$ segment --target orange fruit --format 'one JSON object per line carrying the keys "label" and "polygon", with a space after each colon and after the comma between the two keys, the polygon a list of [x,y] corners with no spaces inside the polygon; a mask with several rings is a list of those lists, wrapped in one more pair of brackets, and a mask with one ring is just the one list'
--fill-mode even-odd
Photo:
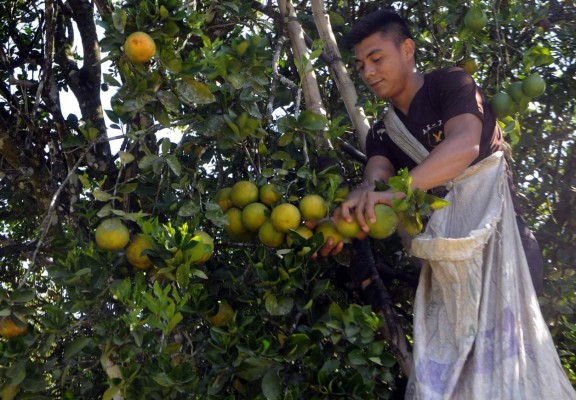
{"label": "orange fruit", "polygon": [[261,243],[268,247],[274,248],[278,248],[284,243],[286,234],[276,229],[270,220],[266,220],[260,227],[258,231],[258,237]]}
{"label": "orange fruit", "polygon": [[301,222],[301,213],[297,207],[289,203],[284,203],[275,207],[272,211],[270,216],[270,220],[275,228],[277,230],[286,234],[290,229],[295,230],[300,226]]}
{"label": "orange fruit", "polygon": [[260,187],[259,192],[259,198],[260,202],[268,206],[271,206],[276,203],[281,199],[281,194],[278,189],[277,185],[273,183],[267,183]]}
{"label": "orange fruit", "polygon": [[361,232],[361,228],[354,215],[352,215],[353,220],[350,223],[343,218],[339,218],[334,221],[336,228],[341,235],[346,238],[354,238]]}
{"label": "orange fruit", "polygon": [[497,118],[502,118],[508,115],[510,115],[511,111],[512,103],[512,98],[508,94],[503,92],[499,92],[494,95],[491,99],[490,104]]}
{"label": "orange fruit", "polygon": [[217,312],[213,315],[208,315],[207,319],[212,326],[217,327],[228,325],[233,320],[235,312],[232,307],[228,304],[224,302],[218,302],[218,308]]}
{"label": "orange fruit", "polygon": [[470,31],[474,32],[478,32],[483,29],[486,25],[488,20],[487,16],[482,9],[478,8],[471,8],[466,12],[464,20],[464,24]]}
{"label": "orange fruit", "polygon": [[[298,234],[304,239],[308,239],[312,237],[314,233],[311,229],[303,225],[301,225],[294,231]],[[286,243],[289,247],[293,245],[293,240],[290,234],[289,233],[286,237]]]}
{"label": "orange fruit", "polygon": [[215,194],[214,201],[218,204],[222,211],[222,212],[226,212],[233,205],[230,197],[231,191],[232,190],[230,187],[226,187],[221,189]]}
{"label": "orange fruit", "polygon": [[472,75],[477,71],[478,67],[476,61],[473,59],[466,59],[463,63],[461,67],[471,75]]}
{"label": "orange fruit", "polygon": [[230,198],[234,206],[241,209],[247,205],[254,202],[258,201],[259,195],[259,190],[256,184],[249,181],[243,180],[237,182],[232,186],[230,194]]}
{"label": "orange fruit", "polygon": [[523,83],[521,82],[514,82],[508,87],[507,92],[510,97],[514,102],[519,103],[523,100],[527,98],[523,91],[522,86],[523,88]]}
{"label": "orange fruit", "polygon": [[299,203],[299,208],[301,215],[304,220],[309,221],[316,222],[326,217],[328,211],[328,207],[325,200],[320,195],[314,194],[308,194],[301,199]]}
{"label": "orange fruit", "polygon": [[95,240],[99,247],[105,250],[112,251],[117,251],[123,249],[128,243],[130,239],[129,231],[120,218],[110,218],[102,221],[95,230]]}
{"label": "orange fruit", "polygon": [[399,220],[398,216],[394,210],[385,204],[375,204],[374,210],[376,217],[376,222],[372,224],[365,214],[366,223],[369,227],[368,235],[373,238],[378,239],[383,239],[392,235],[396,230]]}
{"label": "orange fruit", "polygon": [[316,226],[314,233],[321,233],[324,239],[324,244],[331,236],[334,241],[334,246],[338,243],[343,240],[343,236],[339,233],[333,220],[325,220]]}
{"label": "orange fruit", "polygon": [[197,242],[195,246],[186,251],[186,255],[191,262],[195,264],[202,264],[209,260],[213,254],[214,248],[214,241],[212,237],[207,233],[200,230],[195,230],[193,240]]}
{"label": "orange fruit", "polygon": [[258,202],[254,202],[247,205],[242,211],[241,219],[242,223],[249,231],[256,232],[262,224],[268,217],[269,211],[268,207],[262,203]]}
{"label": "orange fruit", "polygon": [[27,330],[27,322],[26,318],[22,315],[17,313],[12,314],[12,315],[0,318],[0,336],[7,338],[12,338],[24,335]]}
{"label": "orange fruit", "polygon": [[544,79],[538,74],[535,73],[525,78],[522,82],[522,88],[525,95],[530,99],[535,98],[541,95],[545,92],[546,87],[546,83]]}
{"label": "orange fruit", "polygon": [[242,210],[236,207],[232,207],[227,210],[225,214],[228,219],[228,224],[223,227],[225,231],[232,236],[240,236],[248,231],[242,223],[241,216],[242,218]]}
{"label": "orange fruit", "polygon": [[156,51],[156,45],[151,36],[144,32],[139,31],[131,34],[126,38],[124,45],[124,51],[129,60],[134,63],[142,64],[151,60]]}
{"label": "orange fruit", "polygon": [[152,247],[148,240],[142,235],[138,235],[131,241],[126,250],[126,258],[129,263],[133,266],[140,269],[147,269],[153,265],[149,258],[146,254],[142,254],[144,250],[152,249]]}

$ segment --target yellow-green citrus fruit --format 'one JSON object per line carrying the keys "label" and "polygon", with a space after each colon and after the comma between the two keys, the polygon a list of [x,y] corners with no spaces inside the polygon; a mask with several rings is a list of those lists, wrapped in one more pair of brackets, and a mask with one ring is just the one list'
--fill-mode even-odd
{"label": "yellow-green citrus fruit", "polygon": [[233,185],[231,189],[230,198],[234,206],[241,209],[247,205],[254,202],[258,201],[259,195],[259,190],[256,184],[249,181],[243,180],[237,182]]}
{"label": "yellow-green citrus fruit", "polygon": [[508,87],[507,92],[510,97],[514,102],[518,103],[527,98],[523,91],[523,83],[521,82],[514,82]]}
{"label": "yellow-green citrus fruit", "polygon": [[209,234],[205,232],[200,230],[195,230],[193,240],[198,242],[195,246],[186,251],[186,255],[191,262],[195,264],[202,264],[209,260],[213,254],[214,248],[214,243],[213,239]]}
{"label": "yellow-green citrus fruit", "polygon": [[133,266],[139,269],[147,269],[152,266],[152,262],[146,254],[142,254],[144,250],[149,250],[153,248],[150,243],[143,235],[138,235],[131,241],[126,250],[126,258],[129,263]]}
{"label": "yellow-green citrus fruit", "polygon": [[247,232],[246,228],[242,223],[241,216],[242,218],[242,211],[238,208],[232,207],[227,210],[225,214],[228,219],[228,224],[224,226],[224,230],[229,234],[233,236],[239,236]]}
{"label": "yellow-green citrus fruit", "polygon": [[123,249],[128,244],[130,237],[128,229],[119,218],[110,218],[102,221],[95,230],[95,240],[99,247],[105,250],[112,251],[117,251]]}
{"label": "yellow-green citrus fruit", "polygon": [[525,95],[531,99],[535,98],[541,95],[545,92],[546,87],[546,83],[544,79],[538,74],[534,73],[525,78],[522,82],[522,88]]}
{"label": "yellow-green citrus fruit", "polygon": [[247,204],[242,211],[241,219],[242,223],[249,231],[256,232],[260,227],[264,221],[268,218],[269,212],[268,208],[265,204],[258,202]]}
{"label": "yellow-green citrus fruit", "polygon": [[315,228],[314,233],[321,233],[324,239],[324,244],[332,236],[334,245],[338,243],[343,240],[343,236],[339,233],[333,221],[328,219],[319,223]]}
{"label": "yellow-green citrus fruit", "polygon": [[357,220],[353,214],[352,216],[352,221],[348,222],[343,218],[339,218],[335,220],[335,225],[339,233],[341,233],[343,237],[348,238],[354,238],[361,232],[361,228]]}
{"label": "yellow-green citrus fruit", "polygon": [[12,338],[24,335],[27,330],[27,320],[23,315],[15,313],[15,314],[8,316],[0,318],[0,336],[7,338]]}
{"label": "yellow-green citrus fruit", "polygon": [[144,32],[135,32],[129,35],[125,41],[124,48],[125,53],[129,60],[134,63],[145,63],[151,60],[156,51],[156,46],[154,41],[151,36]]}
{"label": "yellow-green citrus fruit", "polygon": [[383,239],[392,235],[396,230],[399,220],[398,216],[394,210],[385,204],[375,204],[374,210],[376,217],[376,221],[372,224],[366,215],[365,216],[366,222],[369,228],[368,235],[375,239]]}
{"label": "yellow-green citrus fruit", "polygon": [[261,243],[268,247],[274,248],[278,248],[284,243],[286,234],[277,230],[274,226],[270,220],[266,220],[260,227],[258,233],[258,237]]}
{"label": "yellow-green citrus fruit", "polygon": [[464,24],[469,30],[474,32],[478,32],[483,29],[486,25],[488,20],[487,16],[482,9],[478,8],[472,8],[467,11],[464,20]]}
{"label": "yellow-green citrus fruit", "polygon": [[230,196],[232,189],[231,187],[226,187],[221,189],[215,194],[214,201],[218,204],[222,211],[223,212],[225,212],[233,205]]}
{"label": "yellow-green citrus fruit", "polygon": [[278,202],[281,198],[281,194],[278,189],[277,185],[273,183],[267,183],[260,187],[259,192],[259,198],[260,202],[268,206],[271,206]]}
{"label": "yellow-green citrus fruit", "polygon": [[512,99],[508,94],[503,92],[499,92],[494,95],[491,100],[490,104],[497,118],[501,118],[510,115],[512,103]]}
{"label": "yellow-green citrus fruit", "polygon": [[285,233],[292,229],[293,230],[297,229],[301,222],[301,215],[299,209],[295,206],[286,202],[275,207],[272,211],[270,216],[270,220],[277,231]]}
{"label": "yellow-green citrus fruit", "polygon": [[328,211],[328,207],[324,198],[319,195],[315,194],[308,194],[301,199],[299,203],[299,208],[302,218],[307,221],[316,222],[326,217]]}
{"label": "yellow-green citrus fruit", "polygon": [[208,316],[207,319],[212,326],[217,327],[228,325],[233,320],[234,316],[234,311],[232,307],[228,304],[224,302],[220,302],[216,314]]}
{"label": "yellow-green citrus fruit", "polygon": [[345,185],[341,185],[335,192],[334,197],[334,201],[339,202],[345,201],[349,193],[349,187]]}
{"label": "yellow-green citrus fruit", "polygon": [[477,71],[478,67],[476,61],[473,59],[466,59],[463,63],[461,67],[471,75],[472,75]]}
{"label": "yellow-green citrus fruit", "polygon": [[423,228],[423,224],[421,219],[420,214],[410,215],[406,212],[398,212],[399,221],[403,228],[409,235],[413,237],[417,235],[421,232]]}
{"label": "yellow-green citrus fruit", "polygon": [[[304,239],[308,239],[312,237],[314,233],[311,229],[303,225],[301,225],[294,231],[298,234]],[[290,233],[286,235],[286,243],[289,247],[293,245],[293,240]]]}

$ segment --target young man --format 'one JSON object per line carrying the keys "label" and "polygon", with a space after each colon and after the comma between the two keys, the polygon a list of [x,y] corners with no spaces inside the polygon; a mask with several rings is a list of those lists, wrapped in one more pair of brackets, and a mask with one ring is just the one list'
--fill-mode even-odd
{"label": "young man", "polygon": [[[390,191],[375,191],[375,182],[388,180],[401,168],[409,168],[414,187],[425,191],[446,186],[449,206],[434,213],[424,233],[415,238],[408,251],[424,261],[415,301],[413,364],[406,395],[409,399],[522,399],[551,398],[572,399],[576,396],[560,364],[550,335],[540,312],[516,220],[507,165],[502,153],[504,142],[494,115],[472,77],[460,68],[447,68],[424,74],[416,69],[416,46],[405,21],[398,14],[388,11],[377,11],[360,20],[349,34],[349,40],[354,47],[356,68],[365,83],[377,97],[389,101],[389,113],[372,127],[366,142],[367,163],[362,183],[335,212],[334,218],[350,219],[353,212],[365,233],[369,231],[364,216],[374,221],[374,205],[380,203],[390,205],[397,194]],[[334,247],[329,244],[320,253],[324,255],[339,253],[343,245]]]}

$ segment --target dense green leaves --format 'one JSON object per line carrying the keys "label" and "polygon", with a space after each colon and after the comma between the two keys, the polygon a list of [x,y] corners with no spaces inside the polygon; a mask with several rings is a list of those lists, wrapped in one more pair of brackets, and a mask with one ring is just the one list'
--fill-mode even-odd
{"label": "dense green leaves", "polygon": [[[0,55],[0,197],[0,318],[18,313],[27,316],[26,334],[12,339],[0,338],[0,388],[3,398],[16,391],[17,398],[236,399],[384,399],[403,396],[403,377],[387,343],[380,338],[381,318],[364,305],[348,274],[350,246],[338,257],[311,259],[323,240],[318,235],[306,240],[293,233],[294,246],[271,250],[246,237],[230,237],[222,228],[228,221],[213,195],[240,179],[276,183],[287,201],[295,202],[306,193],[322,193],[332,210],[343,197],[343,183],[357,183],[363,166],[337,148],[341,142],[358,143],[322,50],[308,3],[296,4],[299,19],[313,46],[305,61],[294,59],[278,7],[252,2],[229,1],[131,0],[98,3],[102,8],[92,17],[74,2],[68,4],[10,0],[0,3],[0,39],[5,44]],[[425,2],[398,3],[399,11],[413,22],[422,70],[475,61],[474,77],[489,98],[536,73],[546,79],[546,92],[534,99],[519,99],[509,115],[499,121],[511,146],[515,176],[529,225],[535,227],[546,259],[546,293],[540,300],[565,367],[574,383],[576,356],[574,250],[574,137],[575,55],[573,6],[559,2],[475,2],[487,14],[486,26],[471,30],[463,25],[470,3],[443,0],[432,5]],[[94,244],[94,229],[101,218],[112,215],[123,218],[133,235],[145,234],[153,248],[144,251],[155,266],[143,272],[128,264],[125,251],[105,252]],[[445,204],[439,199],[409,189],[409,177],[405,172],[389,183],[409,195],[394,206],[415,221]],[[326,3],[339,45],[355,19],[376,7],[376,2]],[[157,56],[144,66],[129,63],[122,46],[127,35],[138,30],[146,31],[156,40]],[[303,64],[315,71],[327,115],[308,110],[300,88]],[[411,272],[414,267],[394,239],[374,245],[376,258],[395,265],[397,273]],[[195,265],[185,254],[198,243],[192,239],[197,228],[209,233],[215,240],[215,253],[205,264]],[[413,289],[396,277],[387,282],[401,315],[410,315]],[[364,109],[372,122],[383,106],[373,99],[356,74],[352,74]],[[336,150],[325,154],[315,147],[319,132],[331,140]],[[213,319],[223,303],[232,310],[223,320]],[[342,46],[342,59],[351,66],[352,54]],[[48,5],[54,7],[56,19],[47,18]],[[410,317],[402,318],[402,325],[410,332]],[[339,165],[324,165],[326,155]]]}

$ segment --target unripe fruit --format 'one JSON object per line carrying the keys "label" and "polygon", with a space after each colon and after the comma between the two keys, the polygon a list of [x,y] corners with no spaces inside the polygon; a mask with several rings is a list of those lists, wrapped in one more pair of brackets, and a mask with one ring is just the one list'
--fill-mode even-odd
{"label": "unripe fruit", "polygon": [[524,94],[528,97],[532,99],[537,97],[541,95],[545,92],[546,87],[546,83],[544,79],[538,74],[535,73],[525,78],[522,82],[522,87]]}

